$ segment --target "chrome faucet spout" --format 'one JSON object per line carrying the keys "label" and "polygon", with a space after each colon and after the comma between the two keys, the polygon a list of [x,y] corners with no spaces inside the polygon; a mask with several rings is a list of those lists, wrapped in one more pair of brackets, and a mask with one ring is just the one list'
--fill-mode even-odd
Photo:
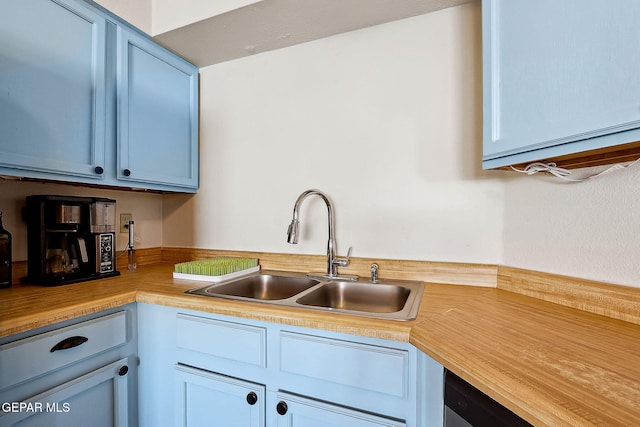
{"label": "chrome faucet spout", "polygon": [[299,225],[299,221],[295,219],[290,223],[287,233],[287,242],[291,244],[297,244],[298,242]]}
{"label": "chrome faucet spout", "polygon": [[335,253],[336,243],[334,234],[333,215],[333,207],[329,198],[322,192],[318,190],[311,189],[303,192],[296,200],[293,211],[293,217],[287,232],[287,242],[291,244],[297,244],[299,233],[299,214],[300,206],[307,197],[314,195],[321,197],[324,201],[327,207],[328,215],[328,231],[327,256],[327,276],[332,277],[337,276],[337,266],[347,266],[349,262],[349,256],[346,258],[338,258]]}

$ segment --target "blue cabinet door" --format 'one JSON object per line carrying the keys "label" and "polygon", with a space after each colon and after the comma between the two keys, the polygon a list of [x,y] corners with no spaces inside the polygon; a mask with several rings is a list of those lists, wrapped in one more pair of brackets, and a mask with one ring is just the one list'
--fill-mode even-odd
{"label": "blue cabinet door", "polygon": [[0,39],[0,169],[5,173],[35,177],[40,173],[59,179],[74,175],[89,179],[101,180],[105,157],[105,19],[86,5],[69,0],[29,0],[11,1],[5,0],[1,2]]}
{"label": "blue cabinet door", "polygon": [[0,425],[5,426],[38,427],[61,426],[124,427],[128,426],[128,376],[122,368],[127,365],[127,359],[122,359],[66,383],[20,402],[25,405],[22,409],[18,408],[4,412],[0,416]]}
{"label": "blue cabinet door", "polygon": [[633,0],[608,1],[604,0],[483,0],[483,75],[484,105],[483,163],[485,168],[497,167],[587,151],[640,140],[640,78],[640,27],[636,24],[640,12],[640,2]]}
{"label": "blue cabinet door", "polygon": [[273,409],[277,414],[276,422],[277,427],[397,427],[407,427],[404,422],[390,419],[318,401],[300,396],[283,393],[277,393],[275,408]]}
{"label": "blue cabinet door", "polygon": [[198,188],[198,69],[157,45],[147,38],[123,27],[118,27],[118,123],[117,180],[144,183],[173,186],[192,190]]}
{"label": "blue cabinet door", "polygon": [[261,385],[210,372],[181,365],[177,365],[175,370],[177,385],[176,397],[177,411],[175,426],[186,427],[261,427],[265,425],[265,387]]}

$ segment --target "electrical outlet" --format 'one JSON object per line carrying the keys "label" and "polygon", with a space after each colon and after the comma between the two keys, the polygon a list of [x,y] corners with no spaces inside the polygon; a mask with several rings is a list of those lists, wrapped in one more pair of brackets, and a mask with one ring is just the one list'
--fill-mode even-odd
{"label": "electrical outlet", "polygon": [[130,213],[121,213],[120,216],[120,233],[128,233],[128,225],[129,221],[133,220],[132,214]]}

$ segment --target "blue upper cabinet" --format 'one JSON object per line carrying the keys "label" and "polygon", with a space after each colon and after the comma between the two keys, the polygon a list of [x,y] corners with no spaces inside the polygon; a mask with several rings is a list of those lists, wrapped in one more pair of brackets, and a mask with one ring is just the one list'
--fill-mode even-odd
{"label": "blue upper cabinet", "polygon": [[548,159],[574,159],[573,166],[589,165],[589,161],[610,156],[610,161],[626,160],[618,154],[624,150],[637,152],[637,144],[628,144],[640,140],[640,30],[637,21],[640,11],[640,3],[636,0],[535,0],[482,0],[483,41],[483,143],[483,165],[484,169]]}
{"label": "blue upper cabinet", "polygon": [[95,4],[77,0],[2,0],[2,18],[0,22],[0,160],[0,174],[57,181],[162,191],[196,192],[199,184],[198,129],[198,69],[155,43],[147,36]]}
{"label": "blue upper cabinet", "polygon": [[118,57],[117,70],[119,102],[118,109],[118,161],[117,176],[119,180],[164,185],[175,185],[196,190],[198,186],[198,68],[168,52],[148,39],[119,26],[117,35]]}
{"label": "blue upper cabinet", "polygon": [[[2,1],[2,18],[0,22],[0,113],[0,168],[10,168],[22,175],[26,172],[59,174],[64,177],[77,176],[90,181],[102,181],[105,161],[105,18],[94,10],[77,3],[61,5],[50,0]],[[8,173],[2,169],[0,173]]]}

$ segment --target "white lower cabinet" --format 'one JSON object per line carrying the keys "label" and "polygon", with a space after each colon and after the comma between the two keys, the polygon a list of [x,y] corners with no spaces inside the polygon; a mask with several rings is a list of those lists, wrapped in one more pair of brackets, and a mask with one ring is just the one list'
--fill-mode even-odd
{"label": "white lower cabinet", "polygon": [[[442,425],[442,413],[437,408],[442,405],[442,367],[407,343],[371,338],[145,304],[138,304],[139,343],[140,426],[155,427],[172,418],[177,426],[272,427],[428,427]],[[427,384],[433,384],[434,393],[426,392]]]}

